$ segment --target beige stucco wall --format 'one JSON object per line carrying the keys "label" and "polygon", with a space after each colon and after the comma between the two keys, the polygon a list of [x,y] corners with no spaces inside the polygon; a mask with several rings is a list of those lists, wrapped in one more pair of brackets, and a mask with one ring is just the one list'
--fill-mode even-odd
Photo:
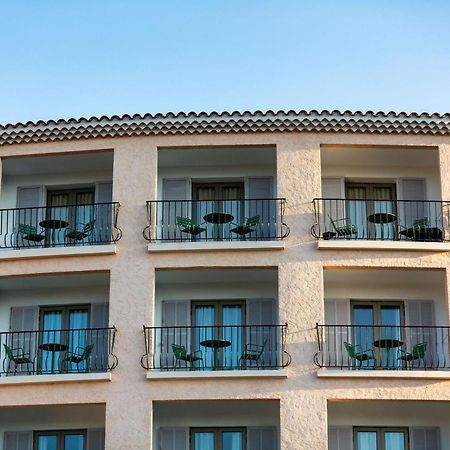
{"label": "beige stucco wall", "polygon": [[[116,255],[36,259],[0,262],[0,277],[44,273],[83,271],[110,271],[110,322],[118,327],[116,352],[119,364],[110,383],[70,384],[47,386],[0,386],[0,406],[58,404],[106,403],[106,446],[108,450],[148,450],[152,448],[153,401],[274,399],[280,401],[281,450],[327,450],[327,399],[450,400],[449,382],[432,380],[326,380],[317,378],[313,358],[316,348],[314,324],[323,321],[323,268],[381,268],[447,269],[449,260],[446,252],[366,251],[319,251],[309,231],[313,221],[312,198],[320,195],[320,144],[401,145],[406,153],[409,145],[439,146],[440,174],[448,174],[450,167],[450,137],[422,136],[400,136],[357,134],[274,133],[268,134],[198,135],[107,139],[12,146],[0,148],[1,157],[108,149],[114,149],[114,200],[121,203],[119,222],[124,234]],[[287,379],[227,380],[182,380],[148,381],[138,362],[143,352],[142,324],[152,324],[155,298],[155,269],[167,268],[242,267],[279,267],[278,293],[280,321],[289,323],[288,345],[293,361]],[[207,252],[172,254],[149,254],[141,234],[146,222],[145,200],[156,199],[157,173],[157,148],[163,146],[177,147],[253,145],[272,144],[277,146],[277,194],[287,199],[286,221],[292,230],[283,251],[253,251]],[[447,176],[441,176],[442,199],[450,199],[450,182]],[[448,300],[448,276],[446,294]]]}

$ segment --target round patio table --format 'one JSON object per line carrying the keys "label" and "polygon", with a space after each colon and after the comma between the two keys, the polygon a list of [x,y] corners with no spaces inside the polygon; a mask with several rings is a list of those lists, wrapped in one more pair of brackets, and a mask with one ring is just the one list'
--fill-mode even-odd
{"label": "round patio table", "polygon": [[[62,363],[60,357],[58,362],[55,361],[56,353],[61,352],[65,352],[69,349],[68,345],[63,344],[59,343],[55,343],[49,342],[51,343],[44,343],[39,345],[38,348],[41,350],[46,351],[51,353],[51,373],[62,373]],[[57,365],[57,369],[53,368]]]}
{"label": "round patio table", "polygon": [[220,232],[220,225],[230,223],[234,220],[234,216],[228,213],[218,212],[212,212],[214,213],[209,213],[204,216],[203,218],[205,222],[210,223],[216,225],[216,240],[219,240]]}
{"label": "round patio table", "polygon": [[[374,341],[373,345],[378,348],[386,349],[386,355],[387,363],[386,365],[389,370],[390,366],[389,368],[390,357],[390,353],[393,348],[397,348],[403,346],[404,342],[400,340],[396,339],[392,339],[384,338],[386,339],[382,339],[376,340]],[[395,368],[397,367],[392,367]]]}
{"label": "round patio table", "polygon": [[55,230],[56,229],[60,229],[68,227],[69,223],[67,221],[58,219],[46,219],[39,222],[40,226],[46,229],[51,229]]}
{"label": "round patio table", "polygon": [[367,219],[370,222],[374,224],[380,224],[382,225],[381,230],[381,240],[384,240],[384,225],[387,224],[397,221],[397,217],[395,214],[384,212],[386,213],[380,212],[379,213],[375,213],[368,216]]}
{"label": "round patio table", "polygon": [[227,340],[223,339],[208,339],[203,341],[202,342],[201,340],[200,345],[207,348],[212,348],[214,352],[214,363],[213,370],[217,370],[219,366],[219,349],[221,348],[225,348],[231,346],[231,342]]}

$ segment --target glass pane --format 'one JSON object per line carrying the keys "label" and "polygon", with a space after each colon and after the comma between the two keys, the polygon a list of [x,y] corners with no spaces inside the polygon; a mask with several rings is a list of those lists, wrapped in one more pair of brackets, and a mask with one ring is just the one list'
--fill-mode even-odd
{"label": "glass pane", "polygon": [[69,203],[69,194],[66,193],[56,194],[50,194],[50,199],[49,206],[51,206],[47,214],[47,219],[64,222],[61,224],[53,224],[46,228],[48,243],[53,246],[56,245],[63,245],[65,242],[65,238],[66,230],[64,225],[68,225],[70,222],[69,213],[69,209],[67,206]]}
{"label": "glass pane", "polygon": [[[77,231],[82,232],[86,224],[90,223],[95,217],[94,210],[94,206],[91,205],[94,203],[94,192],[82,192],[76,194],[76,205],[80,205],[73,208],[72,212],[73,216],[71,221],[70,228]],[[76,240],[73,240],[72,244],[82,245],[92,239],[91,233],[83,233],[88,235],[83,238],[83,234],[79,235]]]}
{"label": "glass pane", "polygon": [[385,439],[385,450],[406,450],[406,444],[405,433],[403,432],[386,432],[384,433]]}
{"label": "glass pane", "polygon": [[43,324],[42,341],[40,346],[41,352],[41,369],[42,373],[57,373],[61,370],[59,364],[61,353],[55,349],[57,349],[57,344],[61,344],[62,315],[62,311],[45,311],[43,318]]}
{"label": "glass pane", "polygon": [[64,450],[84,450],[84,436],[79,434],[75,435],[65,435],[64,438]]}
{"label": "glass pane", "polygon": [[194,435],[194,450],[215,450],[214,445],[214,433],[212,432],[195,432]]}
{"label": "glass pane", "polygon": [[[374,209],[374,213],[385,213],[396,214],[394,201],[392,201],[393,197],[393,190],[389,187],[374,187],[374,203],[373,207]],[[375,224],[377,238],[386,239],[393,239],[395,231],[395,222],[384,224]]]}
{"label": "glass pane", "polygon": [[242,350],[242,307],[239,305],[225,305],[223,308],[223,339],[231,342],[231,346],[223,348],[222,353],[222,362],[223,368],[239,368],[239,360]]}
{"label": "glass pane", "polygon": [[349,219],[352,225],[356,225],[358,232],[357,238],[368,238],[367,223],[367,205],[365,200],[366,198],[366,189],[363,187],[347,187],[347,198],[352,200],[347,201],[347,217],[337,217],[342,221],[337,223],[338,226],[345,226],[343,219]]}
{"label": "glass pane", "polygon": [[[215,338],[214,332],[215,318],[215,307],[211,305],[206,305],[204,306],[200,305],[195,307],[195,323],[197,328],[195,330],[195,345],[192,351],[198,350],[202,351],[205,367],[209,368],[213,368],[215,363],[215,354],[212,348],[201,346],[201,342]],[[198,361],[196,366],[200,367],[202,361]]]}
{"label": "glass pane", "polygon": [[396,341],[401,341],[401,310],[400,306],[392,306],[384,305],[380,307],[380,312],[381,338],[390,340],[392,344],[388,348],[382,349],[381,353],[382,355],[382,365],[390,368],[402,365],[401,362],[397,358],[398,349]]}
{"label": "glass pane", "polygon": [[375,431],[358,431],[357,434],[357,450],[377,450],[377,432]]}
{"label": "glass pane", "polygon": [[[79,354],[83,352],[87,344],[87,338],[85,329],[88,328],[88,311],[84,309],[72,310],[69,313],[69,329],[75,331],[70,331],[68,335],[68,340],[69,352]],[[75,363],[68,363],[67,371],[85,371],[87,367],[86,365],[86,361],[82,361],[77,364]]]}
{"label": "glass pane", "polygon": [[[372,305],[355,305],[353,308],[353,323],[354,327],[353,336],[353,344],[357,346],[356,352],[365,351],[363,350],[373,349],[374,335],[374,331],[373,327],[374,321],[374,310]],[[363,361],[361,367],[369,367],[374,364],[374,360]]]}
{"label": "glass pane", "polygon": [[228,223],[222,224],[222,237],[226,239],[231,238],[239,238],[239,236],[230,232],[230,229],[242,223],[241,214],[241,209],[243,205],[240,200],[242,197],[241,188],[238,186],[227,186],[222,188],[222,195],[223,201],[221,207],[222,211],[228,214],[231,214],[233,218],[231,223],[235,225],[231,225]]}
{"label": "glass pane", "polygon": [[222,450],[241,450],[243,449],[243,445],[242,432],[234,431],[226,431],[222,433]]}
{"label": "glass pane", "polygon": [[57,450],[57,436],[53,435],[48,435],[44,436],[39,436],[38,439],[37,446],[37,450]]}

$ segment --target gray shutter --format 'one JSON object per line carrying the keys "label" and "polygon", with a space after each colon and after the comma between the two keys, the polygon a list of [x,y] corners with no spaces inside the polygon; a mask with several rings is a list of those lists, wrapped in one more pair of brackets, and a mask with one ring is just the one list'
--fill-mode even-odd
{"label": "gray shutter", "polygon": [[33,450],[33,431],[18,431],[12,432],[7,430],[4,434],[4,441],[3,450]]}
{"label": "gray shutter", "polygon": [[189,450],[189,428],[185,427],[178,427],[176,428],[160,428],[159,433],[159,450]]}
{"label": "gray shutter", "polygon": [[[98,371],[103,372],[107,370],[108,366],[109,344],[109,330],[105,329],[106,330],[92,330],[88,339],[89,343],[94,345],[89,361],[89,369],[92,371]],[[90,328],[107,328],[109,324],[109,303],[91,303]]]}
{"label": "gray shutter", "polygon": [[[42,206],[44,186],[34,186],[32,187],[17,187],[17,208],[26,208],[24,209],[19,209],[17,216],[13,218],[11,216],[11,225],[15,230],[12,237],[17,237],[17,245],[20,246],[24,245],[27,246],[39,246],[39,242],[27,241],[23,241],[18,231],[18,225],[23,224],[35,227],[38,232],[42,231],[42,227],[40,227],[39,223],[43,218],[43,209],[36,209]],[[14,238],[11,244],[14,244],[15,239]]]}
{"label": "gray shutter", "polygon": [[246,199],[245,206],[245,213],[246,217],[260,216],[260,226],[255,237],[270,238],[276,237],[277,231],[277,206],[274,201],[274,181],[273,177],[268,176],[264,177],[247,177],[245,180],[245,195]]}
{"label": "gray shutter", "polygon": [[187,178],[181,178],[179,179],[163,179],[163,198],[164,202],[160,204],[161,206],[158,211],[158,224],[160,224],[157,231],[157,239],[174,240],[183,238],[185,239],[189,238],[189,235],[182,236],[181,232],[176,226],[176,216],[191,218],[191,203],[185,200],[190,200],[191,196],[191,181]]}
{"label": "gray shutter", "polygon": [[350,427],[330,427],[328,431],[328,450],[353,450],[352,428]]}
{"label": "gray shutter", "polygon": [[113,207],[112,206],[113,186],[112,181],[107,181],[105,182],[97,182],[95,188],[95,203],[100,205],[95,206],[95,217],[96,243],[103,244],[103,243],[107,244],[111,242],[112,236]]}
{"label": "gray shutter", "polygon": [[350,303],[348,299],[336,299],[338,300],[325,299],[324,305],[325,311],[325,325],[329,326],[325,328],[323,337],[324,341],[324,346],[322,352],[323,364],[333,367],[341,367],[349,364],[348,357],[344,346],[344,342],[351,342],[351,328],[348,326],[351,325],[350,312]]}
{"label": "gray shutter", "polygon": [[411,429],[411,450],[441,450],[441,445],[440,430],[438,427],[434,428],[429,428],[415,427]]}
{"label": "gray shutter", "polygon": [[[156,336],[156,340],[160,351],[155,354],[155,367],[173,369],[175,365],[175,361],[172,349],[172,344],[182,345],[186,347],[188,353],[191,353],[190,344],[190,335],[188,327],[190,326],[190,300],[166,300],[162,302],[162,326],[167,328],[161,328],[161,336]],[[181,328],[169,328],[171,327],[183,327]]]}
{"label": "gray shutter", "polygon": [[346,218],[345,191],[345,182],[343,177],[322,177],[322,196],[323,200],[321,205],[322,209],[322,224],[324,227],[324,231],[334,231],[329,229],[330,217],[334,220],[341,220]]}
{"label": "gray shutter", "polygon": [[[30,364],[26,365],[24,364],[17,367],[18,373],[28,374],[36,369],[37,359],[37,349],[36,345],[37,337],[36,332],[38,328],[38,308],[34,306],[30,306],[28,307],[12,307],[10,313],[10,332],[12,332],[8,340],[8,345],[14,349],[21,348],[25,353],[29,354],[29,358],[33,361],[34,365]],[[9,367],[10,372],[14,372],[16,368],[12,361]]]}
{"label": "gray shutter", "polygon": [[247,450],[277,450],[279,446],[277,436],[277,429],[274,427],[247,427]]}
{"label": "gray shutter", "polygon": [[[435,322],[434,301],[427,301],[411,300],[406,302],[406,325],[414,328],[407,328],[406,339],[407,337],[407,351],[411,352],[413,346],[419,343],[426,342],[427,346],[425,357],[425,365],[431,367],[437,367],[440,360],[445,362],[448,358],[448,351],[446,343],[443,348],[438,349],[436,344],[437,340],[436,331],[434,327]],[[411,364],[412,367],[423,367],[423,361],[413,361]],[[441,352],[445,353],[440,355]]]}
{"label": "gray shutter", "polygon": [[[246,315],[247,323],[247,344],[254,345],[265,345],[264,352],[262,356],[263,360],[263,367],[275,369],[280,365],[281,352],[280,345],[281,341],[280,336],[280,330],[274,325],[277,325],[276,302],[274,299],[248,299]],[[255,361],[246,361],[248,367],[255,367],[257,366]]]}
{"label": "gray shutter", "polygon": [[105,448],[105,429],[88,429],[87,432],[87,450],[104,450]]}
{"label": "gray shutter", "polygon": [[[440,211],[429,211],[424,205],[423,200],[426,200],[426,183],[425,179],[399,179],[400,193],[400,200],[408,200],[405,202],[400,202],[400,219],[402,221],[398,224],[407,228],[411,227],[414,220],[421,219],[427,217],[430,222],[430,224],[435,223],[437,217],[440,213]],[[433,217],[429,217],[430,213],[434,213]]]}

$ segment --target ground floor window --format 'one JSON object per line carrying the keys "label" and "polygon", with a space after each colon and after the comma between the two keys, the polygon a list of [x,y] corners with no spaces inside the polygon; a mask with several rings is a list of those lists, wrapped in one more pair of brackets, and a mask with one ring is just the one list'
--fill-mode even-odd
{"label": "ground floor window", "polygon": [[409,450],[409,443],[408,428],[379,428],[359,427],[354,429],[355,450]]}
{"label": "ground floor window", "polygon": [[245,429],[243,428],[191,428],[191,450],[244,450]]}
{"label": "ground floor window", "polygon": [[51,431],[35,432],[34,446],[34,450],[86,450],[86,430],[70,430],[68,431]]}

